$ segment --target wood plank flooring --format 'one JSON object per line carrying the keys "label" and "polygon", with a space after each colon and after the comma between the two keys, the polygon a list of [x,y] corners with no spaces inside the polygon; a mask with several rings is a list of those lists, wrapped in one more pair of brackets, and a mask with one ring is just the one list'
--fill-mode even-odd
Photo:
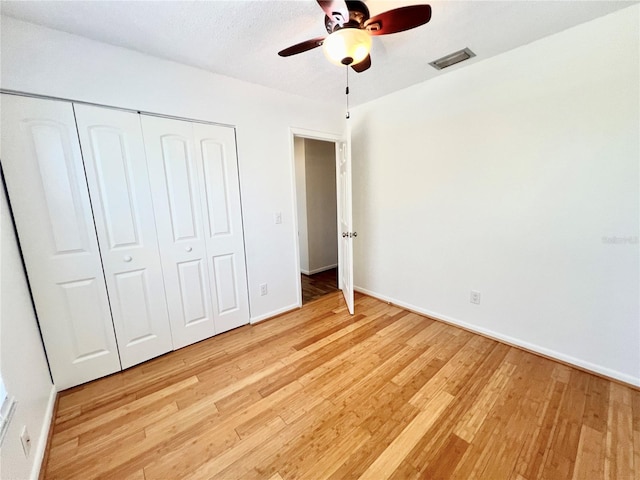
{"label": "wood plank flooring", "polygon": [[309,304],[302,309],[253,326],[243,327],[92,383],[60,394],[44,477],[51,479],[263,479],[270,480],[343,478],[396,479],[638,479],[640,468],[640,395],[638,391],[445,324],[414,314],[366,296],[356,295],[356,316],[349,316],[339,291]]}
{"label": "wood plank flooring", "polygon": [[302,301],[303,305],[315,300],[323,296],[336,291],[338,288],[338,283],[337,279],[338,271],[337,267],[312,275],[301,274],[302,296]]}

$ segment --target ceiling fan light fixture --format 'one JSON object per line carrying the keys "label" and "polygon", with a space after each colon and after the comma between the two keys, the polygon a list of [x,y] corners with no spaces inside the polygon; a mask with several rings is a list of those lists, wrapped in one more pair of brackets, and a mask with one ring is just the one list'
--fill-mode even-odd
{"label": "ceiling fan light fixture", "polygon": [[469,48],[465,48],[461,50],[450,54],[429,63],[430,65],[438,70],[441,70],[476,56]]}
{"label": "ceiling fan light fixture", "polygon": [[370,36],[366,31],[356,28],[345,28],[334,31],[324,41],[323,46],[323,50],[327,59],[336,65],[340,66],[349,65],[355,65],[363,61],[369,55],[372,41]]}

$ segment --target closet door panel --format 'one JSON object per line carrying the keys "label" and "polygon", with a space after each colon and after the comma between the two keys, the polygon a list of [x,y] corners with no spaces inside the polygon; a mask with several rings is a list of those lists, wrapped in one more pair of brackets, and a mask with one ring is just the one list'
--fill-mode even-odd
{"label": "closet door panel", "polygon": [[117,371],[121,368],[94,226],[72,107],[69,103],[2,94],[2,165],[43,337],[56,387],[62,390]]}
{"label": "closet door panel", "polygon": [[135,160],[127,149],[127,140],[121,130],[107,126],[96,125],[88,128],[91,150],[90,156],[93,160],[92,168],[98,188],[98,192],[101,202],[101,212],[105,225],[105,231],[110,251],[124,247],[145,249],[138,232],[140,223],[139,218],[140,210],[149,207],[145,203],[144,196],[137,202],[135,189],[135,174],[141,175],[141,172],[136,172]]}
{"label": "closet door panel", "polygon": [[[193,240],[200,237],[199,231],[200,223],[195,217],[200,213],[195,211],[198,196],[197,185],[193,175],[194,167],[191,153],[192,149],[190,138],[179,135],[162,135],[154,140],[158,143],[152,147],[159,147],[161,156],[152,160],[161,160],[161,164],[164,182],[166,186],[166,198],[169,207],[172,236],[174,242]],[[157,152],[156,148],[151,148],[152,151]]]}
{"label": "closet door panel", "polygon": [[177,264],[178,270],[178,275],[183,309],[184,323],[187,327],[199,323],[210,316],[205,287],[205,272],[203,268],[201,259],[191,261],[181,262]]}
{"label": "closet door panel", "polygon": [[225,145],[217,141],[209,139],[203,139],[200,144],[203,163],[207,210],[208,214],[209,234],[210,238],[215,238],[221,240],[225,237],[231,239],[232,237],[231,220],[232,214],[229,196],[229,179],[226,171],[228,167],[226,164],[228,159],[225,153]]}
{"label": "closet door panel", "polygon": [[83,362],[90,359],[108,355],[110,338],[115,340],[113,328],[111,322],[100,322],[101,317],[107,309],[104,283],[102,278],[95,277],[58,283],[60,289],[59,294],[65,304],[65,322],[69,331],[73,354],[69,357],[73,363]]}
{"label": "closet door panel", "polygon": [[240,296],[236,272],[236,265],[238,262],[234,254],[229,254],[225,255],[213,256],[213,270],[215,277],[216,292],[219,315],[239,310],[241,307]]}
{"label": "closet door panel", "polygon": [[139,115],[127,112],[83,105],[75,105],[76,117],[95,217],[100,247],[102,253],[112,311],[122,364],[126,368],[167,352],[173,347],[165,299],[165,294],[147,166]]}
{"label": "closet door panel", "polygon": [[156,221],[170,317],[175,348],[179,348],[212,336],[216,333],[212,309],[210,292],[211,286],[207,266],[206,247],[199,180],[194,150],[192,124],[188,122],[141,115],[156,217]]}
{"label": "closet door panel", "polygon": [[234,129],[227,127],[193,123],[196,146],[196,156],[200,173],[201,189],[204,193],[202,200],[206,227],[206,239],[210,277],[214,280],[215,287],[213,291],[216,328],[218,332],[226,331],[248,323],[249,315],[244,243],[235,137]]}

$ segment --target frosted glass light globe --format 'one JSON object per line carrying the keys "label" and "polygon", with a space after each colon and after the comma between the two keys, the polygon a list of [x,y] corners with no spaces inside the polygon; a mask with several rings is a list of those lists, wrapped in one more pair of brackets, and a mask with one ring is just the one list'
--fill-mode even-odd
{"label": "frosted glass light globe", "polygon": [[370,35],[366,31],[356,28],[343,28],[332,33],[324,40],[323,49],[326,57],[333,63],[340,66],[345,65],[356,65],[365,59],[370,51],[372,41]]}

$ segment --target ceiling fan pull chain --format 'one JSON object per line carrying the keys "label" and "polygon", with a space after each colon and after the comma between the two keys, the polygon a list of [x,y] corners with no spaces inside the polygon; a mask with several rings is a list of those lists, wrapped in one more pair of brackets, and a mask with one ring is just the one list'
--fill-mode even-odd
{"label": "ceiling fan pull chain", "polygon": [[346,87],[345,91],[346,97],[346,119],[350,119],[349,104],[349,67],[347,64],[346,69]]}

